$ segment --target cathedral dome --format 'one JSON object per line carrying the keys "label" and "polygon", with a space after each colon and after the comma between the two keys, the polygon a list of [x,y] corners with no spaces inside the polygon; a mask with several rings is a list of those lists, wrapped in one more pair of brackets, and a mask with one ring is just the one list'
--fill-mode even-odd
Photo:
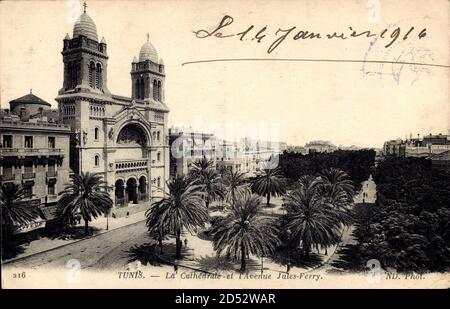
{"label": "cathedral dome", "polygon": [[149,60],[155,63],[158,63],[158,55],[156,50],[149,40],[149,35],[147,35],[147,41],[141,48],[139,56],[139,62]]}
{"label": "cathedral dome", "polygon": [[81,35],[83,35],[89,38],[98,42],[98,39],[96,26],[94,22],[91,17],[90,17],[84,12],[77,20],[75,23],[73,30],[73,38],[78,37]]}

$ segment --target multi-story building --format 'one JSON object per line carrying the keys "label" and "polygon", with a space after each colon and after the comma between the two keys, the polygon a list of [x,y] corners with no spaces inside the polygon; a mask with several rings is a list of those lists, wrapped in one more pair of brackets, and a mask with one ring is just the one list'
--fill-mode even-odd
{"label": "multi-story building", "polygon": [[436,154],[433,154],[429,157],[432,163],[432,165],[433,167],[448,171],[450,172],[450,150],[447,150],[447,151]]}
{"label": "multi-story building", "polygon": [[385,142],[383,148],[383,152],[385,156],[389,156],[404,157],[405,153],[406,147],[404,143],[401,139],[396,139],[398,140],[392,140]]}
{"label": "multi-story building", "polygon": [[428,135],[423,136],[423,144],[426,145],[430,144],[435,145],[450,145],[450,135],[445,135],[441,134],[433,135],[431,133]]}
{"label": "multi-story building", "polygon": [[56,99],[60,115],[60,122],[70,126],[73,137],[71,141],[71,167],[75,173],[100,172],[109,188],[116,207],[126,207],[145,202],[154,197],[162,197],[169,175],[169,143],[167,123],[169,110],[165,102],[165,65],[147,36],[147,40],[141,47],[138,58],[135,57],[131,63],[131,98],[112,94],[108,87],[108,47],[104,38],[99,40],[95,23],[87,14],[85,9],[74,25],[72,38],[67,33],[63,41],[62,55],[64,66],[64,79]]}
{"label": "multi-story building", "polygon": [[392,140],[385,143],[383,149],[386,156],[414,157],[423,157],[425,158],[435,154],[439,154],[450,150],[450,136],[441,134],[435,135],[429,134],[422,137],[412,138],[411,136],[409,139],[401,140],[402,139]]}
{"label": "multi-story building", "polygon": [[241,164],[237,157],[237,145],[233,142],[222,140],[217,140],[216,153],[216,170],[240,171]]}
{"label": "multi-story building", "polygon": [[424,158],[439,157],[434,155],[438,155],[450,151],[450,135],[446,135],[440,134],[434,135],[430,134],[422,137],[413,138],[411,137],[404,140],[399,139],[395,140],[388,141],[384,143],[383,152],[385,156],[412,157],[420,157]]}
{"label": "multi-story building", "polygon": [[171,128],[169,131],[170,157],[170,173],[171,177],[185,175],[186,175],[192,163],[203,158],[204,157],[213,162],[214,167],[216,164],[216,154],[215,156],[216,139],[214,135],[210,133],[194,132],[190,129],[182,128]]}
{"label": "multi-story building", "polygon": [[236,171],[244,173],[251,177],[256,175],[260,171],[262,167],[280,153],[277,142],[274,147],[271,142],[251,141],[244,139],[237,143],[225,141],[221,141],[218,145],[216,153],[217,155],[217,169],[226,169],[232,171]]}
{"label": "multi-story building", "polygon": [[303,146],[297,146],[291,145],[287,147],[286,151],[288,152],[299,153],[304,155],[308,154],[307,149]]}
{"label": "multi-story building", "polygon": [[305,146],[306,152],[309,153],[319,152],[320,153],[327,153],[332,152],[337,150],[337,147],[330,142],[326,141],[316,140],[318,141],[314,141],[308,142]]}
{"label": "multi-story building", "polygon": [[249,176],[254,176],[261,168],[263,163],[268,161],[275,155],[279,154],[278,143],[272,148],[270,143],[247,139],[243,139],[239,142],[234,142],[218,139],[211,133],[194,132],[190,129],[182,128],[172,128],[169,130],[171,154],[170,173],[171,176],[188,174],[187,173],[192,163],[205,157],[212,162],[215,169],[219,171],[229,171],[246,173]]}
{"label": "multi-story building", "polygon": [[18,227],[16,232],[27,232],[34,229],[44,227],[45,221],[54,219],[55,212],[59,193],[69,181],[69,168],[70,126],[54,123],[43,114],[51,113],[50,104],[30,93],[25,96],[10,102],[10,110],[3,110],[0,116],[0,183],[6,183],[10,182],[22,185],[28,197],[23,201],[33,207],[39,207],[42,217],[27,225]]}
{"label": "multi-story building", "polygon": [[278,151],[268,148],[259,149],[254,147],[253,149],[249,149],[242,151],[239,155],[241,158],[240,171],[246,173],[248,177],[253,177],[270,161],[273,160],[274,164],[277,164],[278,161],[275,161],[274,156],[279,155]]}

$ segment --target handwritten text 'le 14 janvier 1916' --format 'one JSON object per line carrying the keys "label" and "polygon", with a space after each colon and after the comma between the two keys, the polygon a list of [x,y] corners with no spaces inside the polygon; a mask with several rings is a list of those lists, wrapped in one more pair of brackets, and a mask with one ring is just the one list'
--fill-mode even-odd
{"label": "handwritten text 'le 14 janvier 1916'", "polygon": [[[223,38],[237,37],[241,41],[256,41],[258,44],[269,39],[271,43],[267,50],[268,55],[274,51],[284,41],[289,37],[294,40],[317,39],[331,39],[345,40],[349,39],[377,37],[386,40],[385,48],[389,47],[396,42],[399,38],[404,41],[412,37],[423,38],[427,35],[426,28],[421,28],[421,31],[417,30],[412,26],[407,27],[407,31],[402,30],[399,26],[391,29],[385,28],[378,32],[366,29],[358,31],[349,26],[348,31],[342,32],[338,32],[334,31],[329,33],[324,33],[305,30],[300,30],[297,26],[293,26],[284,28],[279,28],[275,31],[271,31],[268,26],[258,27],[251,25],[244,27],[242,31],[236,32],[232,31],[231,26],[234,22],[234,18],[226,14],[217,25],[212,30],[200,29],[193,32],[196,38],[202,39],[210,37]],[[275,38],[270,39],[271,36]]]}

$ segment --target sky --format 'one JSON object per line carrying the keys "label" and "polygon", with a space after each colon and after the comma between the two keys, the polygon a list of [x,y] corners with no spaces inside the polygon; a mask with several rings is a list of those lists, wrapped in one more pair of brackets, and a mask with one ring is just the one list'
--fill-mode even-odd
{"label": "sky", "polygon": [[[145,42],[147,33],[164,62],[166,70],[165,100],[170,109],[169,125],[191,126],[195,129],[214,132],[221,136],[252,137],[286,142],[291,145],[302,145],[311,140],[327,140],[337,145],[369,147],[381,147],[385,140],[434,133],[450,134],[449,68],[411,65],[335,62],[252,61],[199,63],[182,65],[187,62],[209,59],[237,58],[288,59],[292,58],[403,61],[449,65],[448,32],[450,19],[449,1],[435,1],[432,6],[425,1],[404,1],[394,2],[370,0],[354,1],[197,1],[88,0],[87,13],[96,23],[99,39],[104,37],[108,45],[108,88],[113,94],[131,96],[131,62]],[[64,1],[7,1],[0,1],[0,105],[7,109],[9,101],[27,94],[32,87],[34,94],[56,106],[55,98],[62,85],[63,67],[61,51],[65,34],[72,36],[74,22],[82,11],[82,2],[76,0]],[[293,40],[291,35],[268,55],[267,50],[271,43],[280,36],[275,34],[278,29],[294,28],[298,30],[326,33],[349,31],[349,26],[358,31],[370,30],[377,34],[388,27],[387,37],[393,36],[393,29],[400,27],[401,36],[388,48],[383,47],[391,41],[378,36],[344,40],[315,39]],[[198,30],[212,31],[225,15],[233,16],[233,23],[223,29],[223,34],[236,34],[254,25],[246,39],[241,42],[237,36],[197,38],[194,32]],[[259,42],[250,39],[265,25],[267,35]],[[419,40],[418,34],[424,27],[427,35]],[[413,25],[414,29],[404,41],[403,36]]]}

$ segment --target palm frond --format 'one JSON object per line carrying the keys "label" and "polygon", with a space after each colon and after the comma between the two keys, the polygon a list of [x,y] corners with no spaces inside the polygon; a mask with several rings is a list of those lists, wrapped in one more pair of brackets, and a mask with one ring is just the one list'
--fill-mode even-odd
{"label": "palm frond", "polygon": [[28,204],[23,200],[27,197],[27,193],[23,187],[19,185],[11,183],[5,183],[0,186],[0,198],[1,214],[2,226],[6,228],[10,229],[14,226],[27,224],[31,222],[36,219],[39,215],[39,211],[37,207],[33,207]]}

